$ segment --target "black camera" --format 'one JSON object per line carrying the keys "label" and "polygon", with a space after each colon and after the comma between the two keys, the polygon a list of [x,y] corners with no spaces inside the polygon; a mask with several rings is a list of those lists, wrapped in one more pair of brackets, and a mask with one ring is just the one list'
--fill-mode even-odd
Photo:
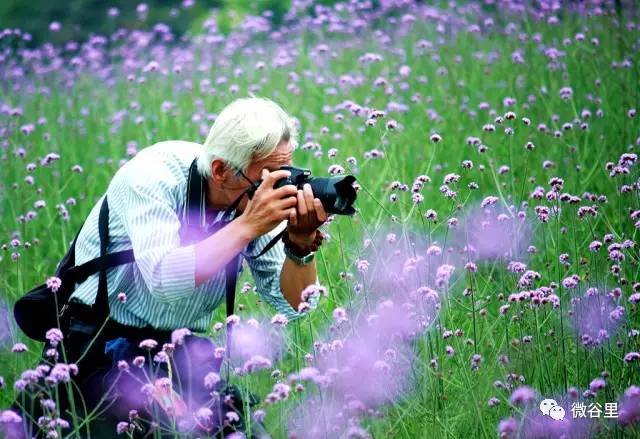
{"label": "black camera", "polygon": [[287,170],[292,173],[289,177],[278,180],[273,187],[278,188],[288,184],[295,185],[298,189],[302,189],[305,183],[310,184],[315,198],[318,198],[322,203],[325,210],[328,214],[352,215],[356,212],[352,205],[356,199],[357,194],[355,189],[352,185],[357,179],[351,175],[343,176],[321,177],[312,177],[310,170],[291,166],[281,166],[280,170]]}

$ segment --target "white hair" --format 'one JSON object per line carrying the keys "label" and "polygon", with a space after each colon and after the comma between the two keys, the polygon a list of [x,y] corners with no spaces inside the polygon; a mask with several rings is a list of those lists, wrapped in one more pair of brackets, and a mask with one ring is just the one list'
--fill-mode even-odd
{"label": "white hair", "polygon": [[297,147],[298,130],[294,120],[276,103],[266,98],[252,97],[240,98],[227,105],[216,118],[204,143],[204,152],[198,157],[197,168],[202,176],[209,178],[212,172],[211,164],[215,158],[221,159],[226,163],[245,172],[253,160],[259,160],[266,157],[272,153],[282,141],[290,141],[293,148]]}

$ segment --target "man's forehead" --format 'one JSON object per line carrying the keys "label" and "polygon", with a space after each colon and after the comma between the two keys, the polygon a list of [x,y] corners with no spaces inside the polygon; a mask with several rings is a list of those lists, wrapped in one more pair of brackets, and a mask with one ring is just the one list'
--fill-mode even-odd
{"label": "man's forehead", "polygon": [[290,143],[279,145],[270,155],[254,163],[259,164],[273,163],[288,162],[292,159],[293,149]]}

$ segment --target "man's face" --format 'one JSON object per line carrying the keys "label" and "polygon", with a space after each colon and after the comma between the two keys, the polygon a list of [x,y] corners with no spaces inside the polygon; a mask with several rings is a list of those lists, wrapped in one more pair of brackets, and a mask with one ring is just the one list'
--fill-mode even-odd
{"label": "man's face", "polygon": [[[266,168],[270,173],[280,168],[281,166],[292,165],[292,159],[293,149],[289,141],[285,142],[281,142],[275,150],[268,156],[260,160],[252,162],[245,173],[246,177],[255,182],[261,178],[262,168]],[[228,196],[231,203],[250,186],[250,183],[240,175],[229,177],[224,187],[224,189]],[[239,204],[238,211],[243,212],[248,202],[248,197],[244,196]]]}

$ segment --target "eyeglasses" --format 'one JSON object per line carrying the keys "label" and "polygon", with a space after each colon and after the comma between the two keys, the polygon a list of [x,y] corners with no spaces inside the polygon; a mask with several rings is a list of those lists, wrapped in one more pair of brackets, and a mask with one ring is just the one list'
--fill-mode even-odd
{"label": "eyeglasses", "polygon": [[251,199],[255,191],[260,184],[261,180],[255,182],[250,179],[245,175],[241,169],[235,166],[231,165],[230,166],[235,170],[236,174],[237,175],[235,176],[240,175],[246,180],[250,183],[250,185],[245,192],[247,195],[249,199]]}

